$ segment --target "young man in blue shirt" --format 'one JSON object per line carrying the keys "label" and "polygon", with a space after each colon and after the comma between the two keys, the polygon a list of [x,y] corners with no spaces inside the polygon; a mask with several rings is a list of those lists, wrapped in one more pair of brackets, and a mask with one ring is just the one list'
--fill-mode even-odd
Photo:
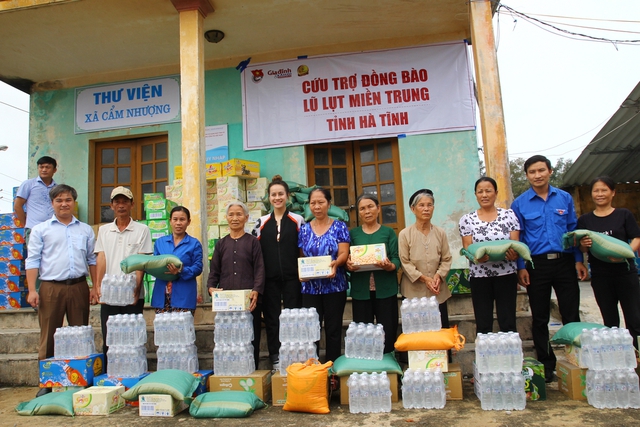
{"label": "young man in blue shirt", "polygon": [[56,184],[52,177],[57,170],[57,164],[56,160],[48,156],[44,156],[37,160],[38,172],[38,176],[27,180],[22,183],[17,191],[14,203],[14,213],[26,229],[31,229],[36,225],[51,218],[54,213],[51,201],[49,197],[49,192]]}
{"label": "young man in blue shirt", "polygon": [[578,279],[585,280],[588,275],[582,256],[578,249],[563,251],[562,235],[566,232],[575,230],[577,221],[572,197],[566,192],[550,185],[549,180],[553,172],[550,161],[545,156],[537,155],[525,160],[524,169],[531,187],[514,201],[511,207],[518,218],[521,226],[520,240],[530,247],[535,269],[520,258],[518,262],[518,282],[527,289],[532,315],[532,332],[538,360],[545,365],[545,378],[547,382],[552,382],[556,363],[556,357],[549,344],[550,301],[552,287],[555,291],[563,324],[580,321],[579,314],[580,293]]}

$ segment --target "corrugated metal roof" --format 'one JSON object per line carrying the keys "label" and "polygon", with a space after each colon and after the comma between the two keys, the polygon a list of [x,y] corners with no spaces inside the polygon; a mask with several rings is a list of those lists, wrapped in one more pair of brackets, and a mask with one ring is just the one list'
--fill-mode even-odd
{"label": "corrugated metal roof", "polygon": [[597,176],[608,175],[617,183],[640,181],[640,81],[616,112],[587,146],[566,173],[563,180],[563,186],[576,186],[588,184]]}

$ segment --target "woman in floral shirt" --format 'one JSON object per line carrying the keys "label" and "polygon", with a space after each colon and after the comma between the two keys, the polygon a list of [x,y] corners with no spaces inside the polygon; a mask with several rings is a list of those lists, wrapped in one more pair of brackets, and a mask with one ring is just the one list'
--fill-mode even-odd
{"label": "woman in floral shirt", "polygon": [[[500,332],[516,331],[517,266],[515,261],[519,255],[512,249],[506,252],[505,261],[495,262],[488,262],[488,255],[480,259],[478,264],[470,263],[470,283],[477,333],[487,333],[493,331],[493,306],[495,302],[497,316]],[[475,184],[475,192],[480,208],[462,217],[458,223],[464,249],[468,248],[472,243],[499,240],[519,240],[520,224],[513,211],[496,207],[497,185],[494,179],[487,177],[481,177]]]}
{"label": "woman in floral shirt", "polygon": [[328,211],[331,201],[331,195],[328,190],[321,188],[316,188],[309,195],[309,206],[315,218],[301,227],[298,244],[304,257],[321,256],[331,255],[332,260],[331,265],[332,273],[326,278],[302,281],[302,303],[304,307],[312,307],[316,308],[321,322],[324,322],[326,341],[326,360],[334,361],[341,355],[342,325],[343,312],[346,302],[346,293],[348,285],[344,266],[349,255],[350,238],[347,226],[344,222],[331,219],[328,215]]}

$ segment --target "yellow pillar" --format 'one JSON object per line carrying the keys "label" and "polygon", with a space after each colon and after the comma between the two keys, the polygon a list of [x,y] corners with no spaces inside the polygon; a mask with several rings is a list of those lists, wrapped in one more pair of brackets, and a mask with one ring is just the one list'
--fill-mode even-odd
{"label": "yellow pillar", "polygon": [[207,298],[202,278],[208,276],[207,251],[207,239],[205,197],[206,190],[204,165],[206,157],[205,152],[204,132],[205,122],[204,67],[204,19],[213,9],[207,0],[195,1],[171,0],[179,12],[180,32],[181,111],[182,137],[182,164],[184,184],[183,191],[183,205],[190,210],[192,221],[188,232],[203,243],[205,271],[198,281],[199,285],[199,294]]}
{"label": "yellow pillar", "polygon": [[487,175],[495,179],[499,188],[497,204],[502,207],[509,207],[513,198],[512,194],[504,118],[495,44],[492,22],[492,0],[475,0],[469,2],[472,46],[474,58],[477,91],[484,148],[484,156]]}

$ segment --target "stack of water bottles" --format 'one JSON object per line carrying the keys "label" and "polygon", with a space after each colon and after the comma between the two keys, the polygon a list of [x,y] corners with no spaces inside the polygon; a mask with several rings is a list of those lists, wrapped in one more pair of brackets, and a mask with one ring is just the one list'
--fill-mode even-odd
{"label": "stack of water bottles", "polygon": [[403,406],[407,409],[440,409],[444,408],[446,401],[446,390],[444,380],[444,376],[440,369],[433,370],[413,369],[411,368],[406,370],[403,377],[402,386]]}
{"label": "stack of water bottles", "polygon": [[134,292],[136,285],[136,277],[135,272],[131,274],[111,275],[105,274],[101,283],[101,302],[111,305],[118,306],[124,306],[134,304]]}
{"label": "stack of water bottles", "polygon": [[581,333],[581,363],[588,368],[586,379],[587,403],[597,408],[640,408],[640,392],[638,375],[635,370],[637,363],[633,341],[628,329],[613,328],[585,329]]}
{"label": "stack of water bottles", "polygon": [[54,358],[74,358],[87,357],[95,352],[94,332],[92,326],[69,326],[65,327],[57,328],[54,334]]}
{"label": "stack of water bottles", "polygon": [[107,371],[108,375],[116,377],[137,377],[143,375],[147,370],[147,362],[145,345],[147,341],[146,323],[142,314],[118,314],[110,316],[107,321],[107,335],[106,339],[108,348],[107,355]]}
{"label": "stack of water bottles", "polygon": [[220,312],[216,313],[214,334],[214,339],[215,345],[213,353],[214,361],[214,371],[216,375],[233,376],[248,375],[254,372],[255,368],[254,351],[252,343],[254,338],[253,333],[253,315],[248,311],[238,311],[234,312]]}
{"label": "stack of water bottles", "polygon": [[522,371],[523,355],[521,338],[517,332],[500,333],[477,334],[475,345],[476,356],[474,380],[475,391],[481,402],[482,410],[524,410],[526,405],[525,381]]}
{"label": "stack of water bottles", "polygon": [[345,338],[345,357],[350,358],[376,360],[382,360],[384,351],[385,339],[384,329],[382,324],[368,324],[351,322],[347,330]]}
{"label": "stack of water bottles", "polygon": [[176,369],[191,373],[196,372],[199,368],[197,349],[194,343],[196,338],[193,315],[189,312],[170,312],[156,314],[154,321],[154,343],[158,346],[157,355],[157,370]]}
{"label": "stack of water bottles", "polygon": [[391,398],[390,381],[386,372],[378,373],[352,373],[347,381],[349,389],[349,409],[351,413],[379,413],[391,411]]}
{"label": "stack of water bottles", "polygon": [[320,325],[318,313],[315,308],[301,308],[299,309],[283,309],[279,318],[280,324],[279,333],[279,337],[281,344],[279,352],[279,371],[282,376],[287,376],[286,368],[294,363],[303,363],[312,358],[317,358],[317,350],[315,342],[320,340]]}
{"label": "stack of water bottles", "polygon": [[435,296],[407,299],[402,300],[401,311],[402,327],[403,333],[407,334],[428,331],[439,331],[442,327],[438,301]]}

